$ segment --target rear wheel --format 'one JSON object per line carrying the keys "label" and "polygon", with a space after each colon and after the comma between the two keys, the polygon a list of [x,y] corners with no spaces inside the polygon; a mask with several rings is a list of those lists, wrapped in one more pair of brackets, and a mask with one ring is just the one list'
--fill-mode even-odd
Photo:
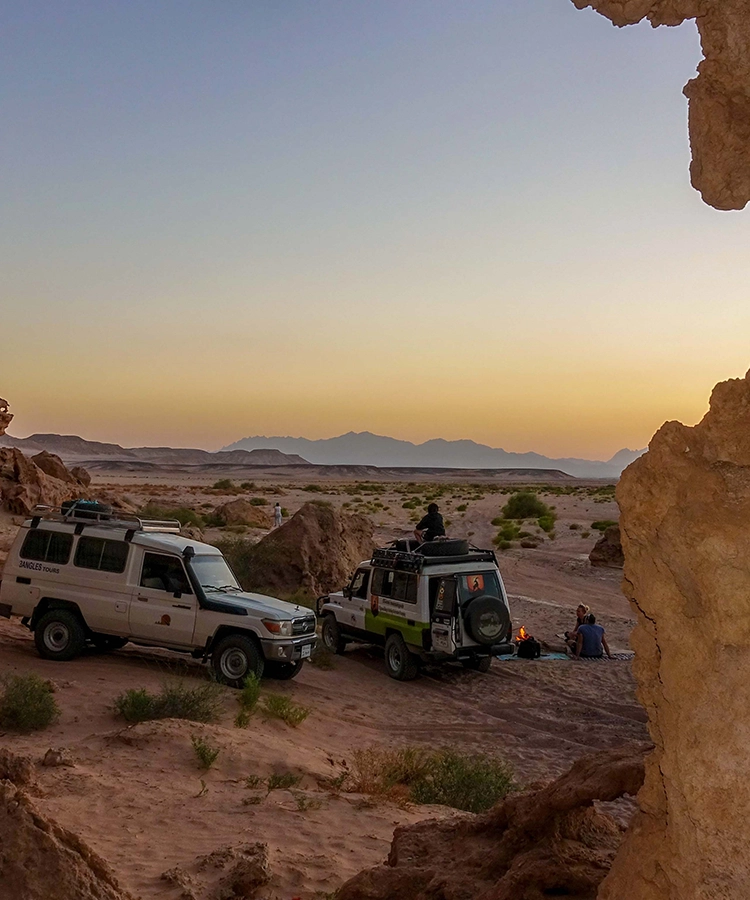
{"label": "rear wheel", "polygon": [[394,679],[403,681],[412,680],[419,675],[419,666],[417,658],[409,651],[401,634],[395,633],[389,636],[385,645],[385,661],[388,674]]}
{"label": "rear wheel", "polygon": [[333,614],[329,613],[324,617],[321,633],[323,643],[329,651],[335,654],[342,654],[346,646],[346,641],[343,637],[339,626]]}
{"label": "rear wheel", "polygon": [[270,661],[265,664],[264,672],[267,676],[279,680],[290,680],[294,678],[299,674],[303,667],[303,661],[283,662]]}
{"label": "rear wheel", "polygon": [[492,658],[490,657],[483,657],[479,658],[475,657],[474,658],[462,659],[461,662],[464,668],[471,670],[477,671],[482,673],[486,673],[490,670]]}
{"label": "rear wheel", "polygon": [[263,676],[265,661],[261,651],[256,642],[251,637],[241,634],[230,634],[219,641],[212,653],[212,668],[216,677],[219,681],[232,687],[241,688],[245,680],[250,675],[254,675],[258,680]]}
{"label": "rear wheel", "polygon": [[86,635],[84,626],[78,614],[68,609],[59,609],[47,612],[40,618],[35,627],[34,634],[35,643],[40,656],[46,659],[62,661],[68,661],[79,655],[85,649]]}

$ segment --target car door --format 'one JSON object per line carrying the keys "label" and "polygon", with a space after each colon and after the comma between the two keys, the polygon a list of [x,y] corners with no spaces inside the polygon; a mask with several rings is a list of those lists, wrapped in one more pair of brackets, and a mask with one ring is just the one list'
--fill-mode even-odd
{"label": "car door", "polygon": [[370,604],[369,585],[371,572],[370,568],[359,568],[353,577],[350,583],[344,591],[341,602],[342,610],[342,624],[351,628],[363,631],[365,630],[365,612]]}
{"label": "car door", "polygon": [[158,552],[143,550],[137,584],[130,603],[130,629],[132,638],[152,641],[161,645],[192,646],[197,612],[197,602],[180,557]]}

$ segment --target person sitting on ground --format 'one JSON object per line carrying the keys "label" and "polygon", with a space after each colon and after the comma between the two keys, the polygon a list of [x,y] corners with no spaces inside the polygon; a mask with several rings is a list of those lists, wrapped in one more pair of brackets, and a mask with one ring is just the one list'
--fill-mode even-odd
{"label": "person sitting on ground", "polygon": [[442,515],[439,513],[439,509],[437,504],[433,502],[428,505],[427,513],[417,525],[414,532],[415,536],[419,542],[431,541],[446,534]]}
{"label": "person sitting on ground", "polygon": [[573,630],[564,632],[564,637],[567,645],[572,652],[575,652],[577,640],[577,635],[579,627],[584,623],[586,618],[590,612],[590,607],[584,604],[579,604],[576,610],[576,624]]}
{"label": "person sitting on ground", "polygon": [[612,658],[605,636],[605,629],[600,625],[596,625],[596,617],[590,613],[583,624],[577,628],[577,640],[575,654],[576,659],[582,658],[587,659],[599,659],[603,657],[603,651],[606,651],[607,657]]}

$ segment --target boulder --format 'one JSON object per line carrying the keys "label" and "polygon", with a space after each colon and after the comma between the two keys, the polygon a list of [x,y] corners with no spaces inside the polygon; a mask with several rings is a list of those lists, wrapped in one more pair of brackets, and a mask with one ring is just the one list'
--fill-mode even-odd
{"label": "boulder", "polygon": [[92,479],[90,474],[83,466],[76,466],[69,469],[70,473],[81,486],[85,487],[90,486]]}
{"label": "boulder", "polygon": [[78,484],[78,480],[67,468],[60,457],[45,450],[31,457],[31,461],[46,474],[61,481],[65,481],[72,484]]}
{"label": "boulder", "polygon": [[47,474],[18,450],[13,448],[0,448],[0,508],[17,515],[28,515],[37,504],[59,506],[64,500],[73,499],[80,496],[80,485],[76,482],[63,480]]}
{"label": "boulder", "polygon": [[624,564],[624,560],[619,525],[612,525],[605,530],[604,534],[591,550],[589,557],[592,566],[599,567],[622,568]]}
{"label": "boulder", "polygon": [[599,883],[606,875],[622,839],[622,831],[613,818],[595,806],[595,801],[611,801],[625,794],[635,794],[643,782],[643,746],[603,752],[576,762],[571,770],[549,785],[511,794],[486,814],[438,820],[429,820],[396,829],[387,863],[363,872],[348,881],[337,894],[337,900],[537,900],[559,895],[574,900],[594,900]]}
{"label": "boulder", "polygon": [[689,100],[689,126],[692,154],[691,175],[693,186],[700,191],[705,202],[718,209],[743,209],[750,199],[750,13],[747,0],[572,0],[578,8],[592,7],[618,26],[634,24],[646,19],[653,25],[677,25],[690,18],[696,19],[705,58],[698,67],[698,76],[687,83],[684,92]]}
{"label": "boulder", "polygon": [[236,525],[245,525],[253,527],[267,529],[271,524],[271,518],[264,508],[253,504],[247,499],[239,498],[220,505],[214,511],[214,515],[218,521],[227,526]]}
{"label": "boulder", "polygon": [[709,412],[695,428],[669,421],[655,434],[647,453],[626,469],[617,488],[625,563],[623,587],[636,614],[637,623],[631,639],[639,699],[646,708],[655,749],[646,761],[646,776],[632,827],[599,896],[604,900],[736,900],[750,897],[750,824],[746,813],[750,806],[750,743],[750,616],[750,373],[744,378],[720,383],[713,392]]}
{"label": "boulder", "polygon": [[348,581],[357,565],[365,558],[369,558],[374,547],[373,524],[364,515],[340,513],[328,504],[320,501],[312,501],[305,504],[288,521],[255,544],[248,547],[244,541],[245,551],[240,559],[232,558],[233,566],[247,589],[289,595],[301,589],[313,597],[331,590],[339,589]]}

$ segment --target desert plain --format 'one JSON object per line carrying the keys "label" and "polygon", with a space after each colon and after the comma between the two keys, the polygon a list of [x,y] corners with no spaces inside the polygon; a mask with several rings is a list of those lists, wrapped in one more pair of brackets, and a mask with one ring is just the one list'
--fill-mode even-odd
{"label": "desert plain", "polygon": [[[187,656],[130,645],[114,653],[91,652],[66,664],[39,659],[31,636],[18,619],[0,620],[0,675],[34,672],[53,682],[61,716],[49,729],[29,735],[1,734],[2,745],[39,763],[50,748],[61,751],[62,765],[36,765],[36,805],[108,861],[122,886],[142,900],[214,897],[221,867],[209,861],[255,842],[267,843],[271,880],[256,896],[278,900],[329,898],[348,877],[385,859],[396,825],[458,814],[452,809],[352,791],[343,779],[357,750],[400,747],[448,748],[506,759],[519,786],[549,780],[592,751],[647,740],[646,715],[636,700],[627,640],[635,620],[620,590],[621,569],[592,568],[587,556],[602,533],[591,525],[619,517],[612,489],[607,483],[538,477],[423,472],[381,479],[246,469],[221,474],[162,470],[147,473],[96,470],[89,494],[122,501],[133,509],[190,509],[210,521],[212,509],[239,496],[253,501],[267,516],[277,499],[288,518],[313,498],[346,513],[359,512],[372,520],[378,545],[409,534],[430,497],[438,503],[452,535],[489,548],[498,535],[496,520],[512,492],[528,485],[558,516],[552,534],[528,524],[538,547],[498,549],[499,563],[509,596],[513,623],[553,646],[574,622],[576,604],[587,603],[605,628],[615,659],[585,662],[564,659],[496,660],[487,675],[452,667],[426,669],[417,681],[401,683],[386,677],[381,651],[361,644],[321,665],[307,664],[297,679],[287,682],[263,681],[262,691],[287,695],[310,712],[297,728],[255,712],[245,728],[236,727],[237,691],[223,689],[219,719],[210,725],[172,719],[129,725],[114,713],[114,699],[128,689],[157,690],[167,679],[198,683],[209,678],[207,667]],[[265,527],[205,525],[200,531],[205,541],[258,540],[270,529]],[[200,736],[220,751],[209,771],[199,770],[191,740]],[[0,522],[0,564],[21,520],[4,513]],[[624,825],[632,809],[628,801],[620,801],[613,810]],[[284,775],[291,786],[269,789],[268,779],[284,784]]]}

